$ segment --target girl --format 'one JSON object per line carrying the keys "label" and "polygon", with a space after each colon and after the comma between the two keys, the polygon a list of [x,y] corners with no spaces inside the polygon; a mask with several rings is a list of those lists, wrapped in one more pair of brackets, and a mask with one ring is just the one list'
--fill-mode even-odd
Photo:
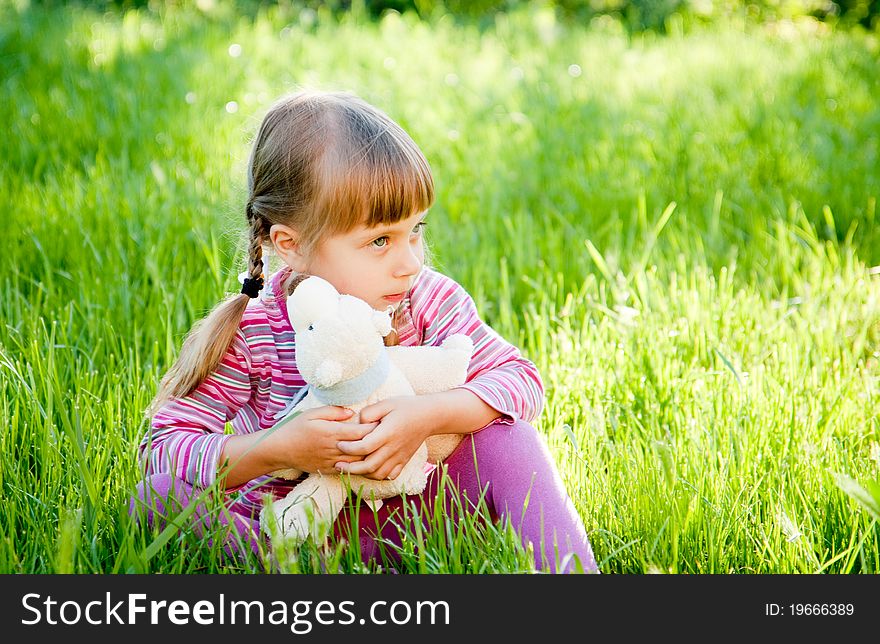
{"label": "girl", "polygon": [[[260,536],[258,517],[264,495],[284,498],[293,483],[273,479],[268,473],[290,467],[309,472],[348,472],[378,479],[394,478],[422,442],[431,434],[456,433],[468,435],[444,464],[460,495],[474,503],[483,493],[492,518],[508,518],[534,550],[536,567],[562,572],[597,569],[587,536],[542,439],[530,424],[542,407],[543,389],[536,367],[478,318],[472,299],[457,282],[426,267],[423,240],[426,214],[435,197],[428,162],[411,138],[384,113],[349,93],[301,92],[276,102],[264,118],[249,156],[247,214],[249,259],[241,293],[225,301],[191,330],[177,361],[166,374],[152,406],[152,424],[139,449],[146,475],[135,501],[147,507],[149,521],[172,505],[182,507],[218,478],[227,491],[226,505],[236,533],[256,550]],[[403,345],[439,345],[448,335],[462,331],[472,337],[475,347],[466,385],[441,394],[392,398],[365,408],[357,419],[345,408],[327,406],[304,413],[275,428],[277,417],[305,384],[296,367],[294,334],[287,316],[285,299],[299,274],[313,274],[380,310],[395,309],[393,342]],[[364,560],[376,559],[381,540],[400,541],[392,521],[405,499],[386,499],[375,520],[371,507],[360,509],[360,538]],[[271,246],[285,265],[264,287],[263,248]],[[436,469],[418,503],[432,504],[438,492],[439,473]],[[209,521],[204,511],[195,510],[202,523]],[[223,430],[231,420],[232,434]]]}

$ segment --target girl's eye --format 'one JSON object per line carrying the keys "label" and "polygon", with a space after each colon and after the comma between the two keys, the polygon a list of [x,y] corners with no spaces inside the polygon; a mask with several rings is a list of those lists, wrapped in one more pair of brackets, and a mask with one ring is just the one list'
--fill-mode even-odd
{"label": "girl's eye", "polygon": [[383,236],[383,237],[378,238],[372,242],[373,247],[381,248],[386,246],[388,242],[388,238],[387,236]]}

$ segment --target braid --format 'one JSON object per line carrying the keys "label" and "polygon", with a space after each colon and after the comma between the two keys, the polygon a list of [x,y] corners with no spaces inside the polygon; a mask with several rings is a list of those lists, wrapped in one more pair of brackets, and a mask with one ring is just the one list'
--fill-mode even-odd
{"label": "braid", "polygon": [[304,273],[294,273],[288,280],[286,286],[286,291],[288,296],[293,294],[296,287],[303,281],[311,275]]}
{"label": "braid", "polygon": [[403,308],[402,306],[398,306],[391,315],[392,329],[388,335],[384,337],[384,342],[385,346],[398,346],[400,340],[397,330],[402,322]]}
{"label": "braid", "polygon": [[189,395],[217,368],[231,345],[238,330],[249,299],[258,297],[264,281],[263,270],[262,244],[266,232],[263,218],[255,212],[251,200],[245,208],[249,228],[248,269],[241,293],[231,296],[214,308],[208,316],[194,325],[183,344],[178,358],[162,379],[158,392],[147,411],[150,416],[169,400]]}
{"label": "braid", "polygon": [[262,255],[262,249],[265,232],[264,219],[253,209],[253,203],[251,199],[246,206],[246,214],[249,230],[248,255],[248,268],[241,292],[252,298],[256,298],[264,283],[264,263]]}

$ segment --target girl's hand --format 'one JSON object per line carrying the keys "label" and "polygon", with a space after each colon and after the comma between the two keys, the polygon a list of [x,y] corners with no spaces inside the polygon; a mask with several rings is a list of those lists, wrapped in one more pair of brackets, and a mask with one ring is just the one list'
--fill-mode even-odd
{"label": "girl's hand", "polygon": [[432,434],[436,425],[437,411],[428,396],[404,396],[389,398],[364,408],[360,414],[361,423],[372,425],[378,422],[376,429],[368,433],[361,439],[340,441],[338,448],[348,457],[336,463],[336,470],[380,480],[396,478],[421,444]]}
{"label": "girl's hand", "polygon": [[346,408],[334,406],[324,406],[303,412],[282,425],[267,431],[264,450],[271,455],[273,470],[289,468],[294,468],[308,472],[337,473],[336,463],[360,461],[362,457],[343,453],[336,445],[341,441],[359,441],[372,432],[379,423],[373,422],[346,422],[352,420],[353,412]]}

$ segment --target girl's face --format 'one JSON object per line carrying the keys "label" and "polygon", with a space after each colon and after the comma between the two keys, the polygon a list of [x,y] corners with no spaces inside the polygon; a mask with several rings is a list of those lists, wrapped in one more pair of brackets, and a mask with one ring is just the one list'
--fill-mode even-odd
{"label": "girl's face", "polygon": [[303,260],[304,266],[292,266],[297,270],[321,277],[329,282],[341,293],[361,298],[377,310],[385,311],[390,306],[396,308],[405,297],[424,264],[424,252],[423,235],[427,212],[422,212],[390,225],[371,228],[359,226],[347,233],[332,236],[320,242],[308,258]]}

